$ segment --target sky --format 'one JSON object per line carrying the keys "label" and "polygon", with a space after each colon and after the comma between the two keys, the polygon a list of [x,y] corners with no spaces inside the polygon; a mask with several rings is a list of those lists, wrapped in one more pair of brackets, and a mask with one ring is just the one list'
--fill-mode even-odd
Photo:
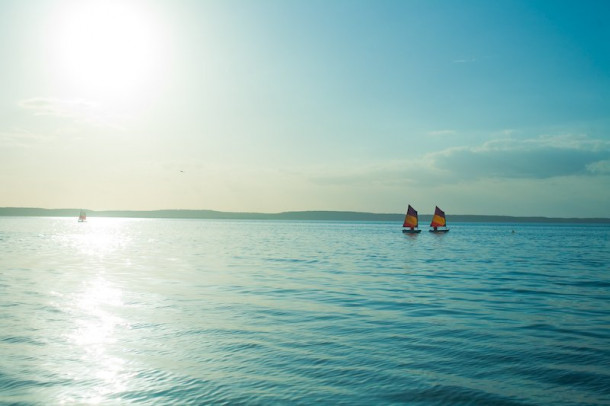
{"label": "sky", "polygon": [[338,210],[401,214],[410,203],[422,214],[432,213],[436,204],[447,213],[555,217],[610,217],[610,24],[610,2],[603,0],[496,0],[370,0],[0,0],[0,207],[85,208],[95,210],[203,209],[270,213],[299,210]]}

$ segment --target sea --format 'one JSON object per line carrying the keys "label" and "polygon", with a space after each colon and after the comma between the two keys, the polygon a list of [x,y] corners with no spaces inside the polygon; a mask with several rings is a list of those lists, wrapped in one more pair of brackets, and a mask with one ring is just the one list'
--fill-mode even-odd
{"label": "sea", "polygon": [[347,222],[94,218],[79,224],[76,218],[27,217],[0,217],[0,405],[557,405],[610,405],[610,226],[574,224],[455,223],[448,234],[429,233],[426,226],[420,235],[404,235],[400,224],[388,222]]}

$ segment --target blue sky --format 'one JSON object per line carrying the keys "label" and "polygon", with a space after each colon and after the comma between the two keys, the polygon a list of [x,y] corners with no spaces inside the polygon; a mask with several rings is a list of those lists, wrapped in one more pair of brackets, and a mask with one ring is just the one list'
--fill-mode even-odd
{"label": "blue sky", "polygon": [[425,214],[438,205],[449,214],[492,214],[579,217],[610,217],[610,32],[610,3],[603,1],[197,1],[7,0],[0,2],[0,73],[3,83],[0,98],[0,206],[83,207],[94,209],[211,209],[232,211],[347,210],[402,213],[409,203]]}

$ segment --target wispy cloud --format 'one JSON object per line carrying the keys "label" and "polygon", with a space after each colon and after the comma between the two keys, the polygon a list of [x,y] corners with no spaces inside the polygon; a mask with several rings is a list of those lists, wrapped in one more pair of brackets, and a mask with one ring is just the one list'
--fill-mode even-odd
{"label": "wispy cloud", "polygon": [[446,171],[436,167],[434,160],[428,155],[418,157],[414,157],[408,160],[396,160],[370,163],[355,167],[342,167],[338,166],[318,168],[306,175],[312,183],[328,186],[348,186],[368,188],[373,187],[403,187],[409,185],[431,184],[444,182],[447,177]]}
{"label": "wispy cloud", "polygon": [[454,135],[458,133],[454,130],[450,130],[446,129],[447,130],[438,130],[430,131],[429,130],[428,135],[435,136],[445,136]]}
{"label": "wispy cloud", "polygon": [[34,115],[43,116],[72,117],[80,117],[86,115],[98,107],[97,103],[83,100],[64,100],[49,98],[37,97],[19,101],[18,105],[22,108],[33,111]]}
{"label": "wispy cloud", "polygon": [[14,128],[8,131],[0,131],[0,145],[15,147],[25,147],[54,139],[54,135],[43,134],[31,131],[21,128]]}
{"label": "wispy cloud", "polygon": [[460,59],[457,59],[452,61],[452,63],[473,63],[477,61],[477,59],[475,58],[464,58]]}
{"label": "wispy cloud", "polygon": [[345,186],[354,186],[381,185],[390,186],[400,184],[411,183],[413,172],[416,168],[414,162],[406,163],[402,161],[393,161],[395,162],[374,163],[357,168],[349,167],[318,168],[308,175],[309,178],[313,183],[321,185],[332,186],[344,185]]}
{"label": "wispy cloud", "polygon": [[72,100],[40,97],[36,97],[20,101],[17,104],[22,108],[30,111],[36,116],[47,116],[72,119],[73,121],[101,127],[106,127],[118,130],[124,130],[123,126],[117,124],[117,117],[104,111],[99,103],[92,101],[77,99]]}

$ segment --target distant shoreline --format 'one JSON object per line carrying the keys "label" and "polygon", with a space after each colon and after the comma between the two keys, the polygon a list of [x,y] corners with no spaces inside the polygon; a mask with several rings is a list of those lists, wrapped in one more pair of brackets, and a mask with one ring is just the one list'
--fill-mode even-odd
{"label": "distant shoreline", "polygon": [[[89,217],[155,218],[182,219],[226,219],[249,220],[299,220],[322,221],[377,221],[400,222],[404,219],[404,214],[398,213],[377,213],[342,211],[295,211],[276,213],[227,212],[209,210],[164,210],[142,211],[102,211],[86,210]],[[448,215],[448,223],[470,222],[489,223],[568,223],[591,224],[610,224],[610,218],[566,218],[530,216],[472,215]],[[54,209],[5,207],[0,209],[0,216],[27,216],[50,217],[77,217],[81,209]],[[420,222],[425,223],[431,220],[432,214],[420,215]]]}

